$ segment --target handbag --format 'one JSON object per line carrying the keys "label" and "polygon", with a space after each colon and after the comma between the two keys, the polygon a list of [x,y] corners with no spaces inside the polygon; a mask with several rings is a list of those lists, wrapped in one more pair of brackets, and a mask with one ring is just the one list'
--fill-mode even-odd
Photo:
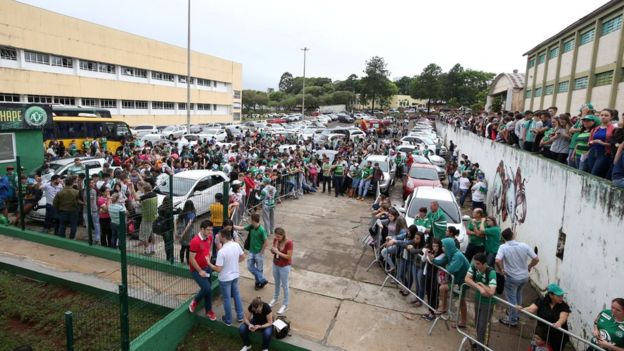
{"label": "handbag", "polygon": [[249,250],[250,248],[250,239],[251,233],[249,233],[246,238],[244,242],[243,248],[246,250]]}

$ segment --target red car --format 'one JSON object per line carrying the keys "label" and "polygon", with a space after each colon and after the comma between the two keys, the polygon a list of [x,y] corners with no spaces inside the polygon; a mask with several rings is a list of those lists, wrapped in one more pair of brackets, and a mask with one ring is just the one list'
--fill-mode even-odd
{"label": "red car", "polygon": [[274,118],[266,121],[266,123],[275,124],[284,124],[288,122],[286,119],[280,118]]}
{"label": "red car", "polygon": [[436,168],[430,164],[414,163],[411,167],[403,182],[403,199],[406,199],[413,191],[417,187],[423,186],[434,187],[442,187]]}

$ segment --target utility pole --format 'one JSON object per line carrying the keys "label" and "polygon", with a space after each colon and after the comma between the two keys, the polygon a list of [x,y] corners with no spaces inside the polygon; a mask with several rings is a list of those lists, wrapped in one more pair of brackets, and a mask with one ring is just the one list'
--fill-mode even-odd
{"label": "utility pole", "polygon": [[190,74],[191,60],[191,51],[190,47],[191,43],[191,0],[188,0],[188,4],[187,6],[188,10],[187,19],[187,79],[186,77],[187,83],[187,101],[186,105],[187,115],[187,133],[190,133],[190,124],[191,120],[190,113],[190,88],[191,78]]}
{"label": "utility pole", "polygon": [[305,87],[306,67],[306,59],[307,53],[310,49],[307,47],[305,47],[301,49],[304,53],[303,70],[303,79],[302,98],[302,120],[305,119]]}

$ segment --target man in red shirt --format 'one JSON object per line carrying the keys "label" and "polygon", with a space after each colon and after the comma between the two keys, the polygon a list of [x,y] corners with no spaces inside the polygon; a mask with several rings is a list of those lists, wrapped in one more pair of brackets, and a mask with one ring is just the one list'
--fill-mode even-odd
{"label": "man in red shirt", "polygon": [[189,265],[191,274],[193,278],[200,287],[199,291],[189,306],[190,313],[194,313],[198,303],[203,298],[207,317],[211,320],[216,320],[216,314],[212,311],[211,290],[211,270],[208,265],[210,259],[213,240],[212,231],[212,222],[208,220],[204,220],[200,225],[200,232],[190,240],[190,250]]}

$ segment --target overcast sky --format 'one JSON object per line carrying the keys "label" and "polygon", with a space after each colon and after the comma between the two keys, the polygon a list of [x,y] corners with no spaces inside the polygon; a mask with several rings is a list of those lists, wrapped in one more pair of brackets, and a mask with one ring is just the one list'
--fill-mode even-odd
{"label": "overcast sky", "polygon": [[[276,88],[281,74],[287,70],[295,75],[303,75],[303,47],[310,47],[307,58],[306,76],[321,76],[341,80],[354,73],[361,77],[366,60],[375,55],[384,57],[393,78],[418,74],[429,63],[437,63],[446,71],[459,61],[464,67],[498,73],[518,69],[523,73],[526,63],[525,52],[603,4],[606,0],[571,1],[567,0],[441,0],[425,1],[403,0],[318,0],[310,1],[288,0],[192,0],[192,49],[242,63],[244,87],[250,89]],[[22,0],[27,3],[57,12],[176,45],[186,47],[186,0]]]}

